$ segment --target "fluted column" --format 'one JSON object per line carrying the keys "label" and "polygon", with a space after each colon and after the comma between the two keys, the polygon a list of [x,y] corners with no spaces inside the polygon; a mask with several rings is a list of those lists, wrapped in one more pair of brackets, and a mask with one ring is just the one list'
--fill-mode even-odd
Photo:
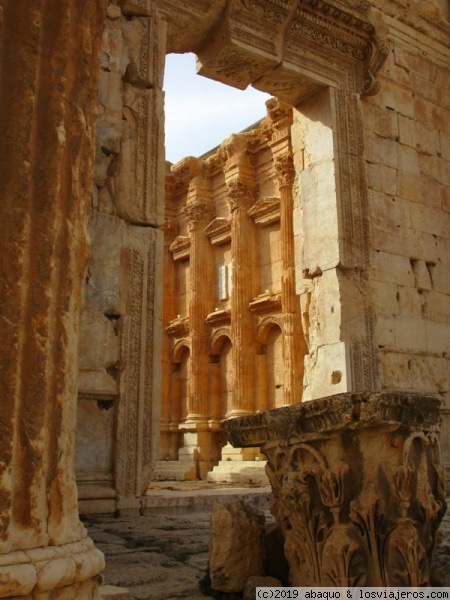
{"label": "fluted column", "polygon": [[208,419],[210,411],[208,397],[208,376],[209,360],[208,353],[209,329],[206,323],[206,318],[213,302],[213,279],[211,255],[209,240],[204,230],[213,217],[212,201],[208,181],[196,176],[190,183],[187,203],[185,207],[185,214],[187,218],[191,243],[190,250],[189,312],[189,320],[191,340],[191,359],[189,363],[189,375],[190,389],[188,401],[188,409],[187,422],[202,422]]}
{"label": "fluted column", "polygon": [[295,257],[293,223],[293,202],[292,187],[295,173],[291,153],[276,158],[275,168],[278,179],[280,192],[280,237],[282,253],[282,307],[283,329],[284,381],[284,405],[289,405],[301,402],[303,387],[304,357],[307,351],[302,327],[299,300],[296,294],[295,277]]}
{"label": "fluted column", "polygon": [[76,0],[8,0],[2,3],[0,37],[2,68],[0,72],[0,221],[2,226],[0,248],[0,598],[92,598],[98,585],[97,574],[103,569],[103,555],[95,549],[78,517],[74,464],[74,442],[77,384],[77,342],[82,290],[88,254],[86,231],[87,214],[91,199],[93,144],[98,84],[100,43],[106,7],[105,0],[87,3]]}
{"label": "fluted column", "polygon": [[232,349],[232,363],[234,375],[233,396],[233,407],[230,416],[237,416],[254,412],[255,407],[254,370],[254,355],[252,351],[253,329],[252,315],[249,311],[248,306],[253,294],[254,263],[252,259],[254,247],[254,223],[247,213],[251,205],[253,196],[251,188],[235,180],[228,183],[227,190],[232,222],[231,227],[231,248],[233,263],[233,286],[231,298],[231,327]]}
{"label": "fluted column", "polygon": [[[173,381],[172,374],[172,363],[170,359],[170,339],[165,331],[162,338],[162,384],[160,458],[164,458],[170,450],[170,425],[174,423],[178,424],[174,414],[174,398],[175,394],[172,388]],[[166,215],[166,219],[162,228],[164,233],[164,246],[163,283],[164,287],[163,294],[163,323],[165,327],[175,316],[175,309],[174,305],[175,293],[175,276],[174,261],[169,247],[176,237],[177,228],[175,219]]]}

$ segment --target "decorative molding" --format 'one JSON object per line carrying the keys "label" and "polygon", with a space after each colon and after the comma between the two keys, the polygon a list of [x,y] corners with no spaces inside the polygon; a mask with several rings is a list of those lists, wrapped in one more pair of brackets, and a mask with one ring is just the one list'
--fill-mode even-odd
{"label": "decorative molding", "polygon": [[257,314],[263,314],[263,313],[280,311],[282,306],[281,301],[281,294],[264,293],[260,295],[249,303],[249,310]]}
{"label": "decorative molding", "polygon": [[280,220],[280,197],[264,197],[260,199],[247,211],[249,216],[253,218],[256,224],[260,226],[266,226],[271,224]]}
{"label": "decorative molding", "polygon": [[185,236],[177,236],[175,240],[170,244],[169,248],[173,255],[173,259],[176,261],[189,259],[190,255],[190,248],[191,242],[189,237]]}
{"label": "decorative molding", "polygon": [[180,338],[189,334],[190,329],[189,328],[189,317],[177,317],[171,321],[165,330],[167,334],[171,337],[176,338]]}
{"label": "decorative molding", "polygon": [[211,222],[205,229],[205,232],[209,239],[212,245],[219,245],[227,243],[231,241],[231,220],[226,218],[218,217]]}
{"label": "decorative molding", "polygon": [[212,326],[216,326],[231,322],[231,314],[230,309],[218,309],[206,316],[206,322]]}
{"label": "decorative molding", "polygon": [[[379,587],[383,586],[421,587],[430,585],[430,563],[437,529],[446,509],[445,494],[445,475],[440,460],[438,436],[440,421],[439,400],[431,396],[398,392],[343,394],[226,421],[222,424],[225,434],[235,447],[262,446],[261,450],[269,459],[266,469],[274,496],[272,511],[285,536],[284,550],[290,566],[290,582],[292,586],[351,587],[356,586]],[[380,441],[374,453],[374,433]]]}

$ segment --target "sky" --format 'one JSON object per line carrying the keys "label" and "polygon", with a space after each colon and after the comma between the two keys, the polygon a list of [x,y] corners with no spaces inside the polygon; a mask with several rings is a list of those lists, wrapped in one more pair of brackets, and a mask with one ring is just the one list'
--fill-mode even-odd
{"label": "sky", "polygon": [[217,146],[228,136],[241,131],[264,117],[266,113],[265,102],[270,96],[249,87],[244,92],[195,74],[195,54],[171,55],[166,56],[166,63],[164,83],[165,97],[165,130],[166,160],[174,163],[187,156],[200,156]]}

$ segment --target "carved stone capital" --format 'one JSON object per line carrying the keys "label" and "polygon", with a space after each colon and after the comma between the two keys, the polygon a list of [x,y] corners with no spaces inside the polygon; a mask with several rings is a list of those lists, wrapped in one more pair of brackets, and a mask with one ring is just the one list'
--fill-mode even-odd
{"label": "carved stone capital", "polygon": [[196,198],[194,202],[189,202],[184,209],[184,213],[187,219],[188,223],[190,229],[195,229],[202,226],[204,227],[213,219],[213,212],[210,201],[205,198]]}
{"label": "carved stone capital", "polygon": [[227,184],[227,198],[231,213],[240,208],[247,209],[251,202],[253,195],[251,189],[238,181],[232,181]]}
{"label": "carved stone capital", "polygon": [[285,186],[292,185],[294,180],[295,173],[292,155],[288,154],[290,155],[281,156],[275,159],[275,168],[279,181],[280,186]]}
{"label": "carved stone capital", "polygon": [[435,397],[409,393],[346,393],[343,394],[223,422],[225,435],[235,447],[261,446],[268,459],[267,472],[275,499],[272,510],[285,535],[285,553],[290,565],[290,583],[294,586],[352,587],[357,586],[390,586],[419,587],[430,585],[430,561],[435,541],[435,533],[446,510],[444,473],[440,463],[438,435],[440,422],[439,400]]}

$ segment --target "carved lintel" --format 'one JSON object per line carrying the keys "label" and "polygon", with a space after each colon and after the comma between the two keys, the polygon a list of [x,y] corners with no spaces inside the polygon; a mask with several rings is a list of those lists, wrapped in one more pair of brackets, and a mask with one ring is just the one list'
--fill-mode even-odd
{"label": "carved lintel", "polygon": [[444,472],[440,462],[438,435],[440,424],[439,400],[433,396],[400,392],[343,394],[222,422],[224,433],[235,447],[261,446],[268,460],[267,472],[275,499],[272,510],[285,536],[285,553],[290,565],[290,585],[297,586],[351,587],[356,586],[391,586],[420,587],[430,585],[430,562],[435,541],[435,533],[446,510]]}

